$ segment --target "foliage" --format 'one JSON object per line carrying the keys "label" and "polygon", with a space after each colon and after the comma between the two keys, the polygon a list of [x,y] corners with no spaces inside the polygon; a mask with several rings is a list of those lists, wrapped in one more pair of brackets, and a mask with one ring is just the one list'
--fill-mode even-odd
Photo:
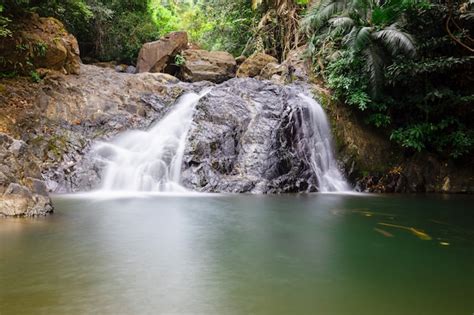
{"label": "foliage", "polygon": [[186,61],[185,57],[180,54],[177,54],[175,57],[174,64],[179,67],[185,64]]}
{"label": "foliage", "polygon": [[252,8],[261,10],[262,16],[253,31],[253,35],[250,39],[245,48],[243,54],[249,51],[262,51],[272,55],[281,60],[285,59],[290,51],[298,47],[302,42],[299,30],[299,19],[300,15],[305,9],[309,1],[303,0],[299,1],[291,0],[252,0]]}
{"label": "foliage", "polygon": [[37,83],[39,83],[41,81],[41,77],[39,73],[36,71],[34,70],[30,72],[30,77],[32,81],[32,82]]}
{"label": "foliage", "polygon": [[9,21],[30,11],[36,12],[41,16],[53,16],[62,21],[66,27],[78,40],[84,60],[97,60],[104,61],[113,60],[126,63],[134,63],[141,45],[146,42],[156,40],[170,32],[182,30],[187,31],[191,42],[195,45],[210,50],[226,50],[237,56],[243,53],[249,54],[256,50],[262,40],[265,51],[279,57],[299,42],[297,14],[306,4],[307,0],[289,0],[263,1],[252,10],[252,0],[75,0],[5,0],[4,13],[0,5],[0,36],[7,36],[9,32],[7,26]]}
{"label": "foliage", "polygon": [[11,22],[11,20],[6,17],[2,15],[4,10],[4,8],[2,4],[0,4],[0,38],[8,36],[12,35],[11,34],[11,32],[8,27],[9,22]]}
{"label": "foliage", "polygon": [[383,2],[368,0],[323,0],[312,5],[303,21],[303,27],[310,37],[313,45],[311,53],[314,53],[315,47],[323,43],[323,47],[328,42],[335,41],[338,47],[343,47],[355,55],[354,59],[365,60],[363,68],[368,74],[372,97],[379,97],[383,89],[384,69],[391,61],[391,57],[400,54],[411,56],[415,55],[414,41],[411,35],[402,30],[399,25],[404,7],[411,4],[408,0],[390,0]]}
{"label": "foliage", "polygon": [[211,50],[224,50],[229,52],[236,56],[241,55],[244,50],[246,45],[253,37],[260,13],[252,10],[249,0],[237,0],[233,1],[225,0],[209,0],[202,3],[202,10],[205,14],[207,18],[212,24],[206,32],[203,32],[201,39],[199,42],[205,48]]}
{"label": "foliage", "polygon": [[[457,1],[452,4],[440,1],[422,2],[412,2],[404,0],[386,1],[381,7],[377,2],[367,6],[368,1],[322,0],[311,7],[303,23],[304,29],[310,36],[310,51],[313,57],[315,69],[321,73],[337,97],[350,106],[364,113],[366,122],[381,128],[390,135],[390,139],[411,152],[424,151],[435,152],[447,157],[458,158],[472,154],[474,146],[473,117],[474,89],[473,76],[474,55],[457,41],[468,46],[473,43],[469,30],[473,29],[473,20],[468,18],[472,12],[468,1]],[[445,28],[451,22],[456,30],[454,40]],[[414,43],[418,43],[414,55]]]}

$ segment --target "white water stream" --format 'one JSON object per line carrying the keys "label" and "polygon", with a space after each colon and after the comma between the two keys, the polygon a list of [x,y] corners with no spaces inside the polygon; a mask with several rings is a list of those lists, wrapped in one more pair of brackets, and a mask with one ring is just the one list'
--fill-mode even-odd
{"label": "white water stream", "polygon": [[129,131],[122,134],[111,142],[102,142],[97,144],[95,148],[96,152],[106,164],[101,190],[106,191],[176,192],[186,192],[185,188],[180,185],[180,176],[187,135],[191,125],[195,108],[200,99],[210,91],[206,89],[201,94],[190,93],[183,95],[177,102],[174,107],[164,118],[157,122],[147,131]]}
{"label": "white water stream", "polygon": [[350,187],[339,169],[333,152],[331,131],[326,114],[320,104],[312,98],[303,94],[298,94],[307,106],[309,113],[309,121],[304,123],[301,130],[308,144],[310,161],[311,166],[318,180],[318,184],[319,192],[338,192],[349,191]]}
{"label": "white water stream", "polygon": [[[209,88],[199,94],[191,93],[183,95],[177,102],[174,107],[164,118],[157,122],[147,131],[141,131],[137,130],[125,132],[110,142],[100,142],[94,147],[94,151],[105,164],[101,191],[112,192],[116,191],[137,192],[187,192],[186,188],[180,185],[180,177],[187,136],[192,123],[195,108],[200,99],[209,92]],[[333,154],[331,135],[329,125],[324,111],[319,104],[310,97],[300,93],[299,97],[308,108],[310,121],[303,123],[301,132],[309,150],[309,162],[318,180],[319,192],[349,191],[350,189],[338,167]]]}

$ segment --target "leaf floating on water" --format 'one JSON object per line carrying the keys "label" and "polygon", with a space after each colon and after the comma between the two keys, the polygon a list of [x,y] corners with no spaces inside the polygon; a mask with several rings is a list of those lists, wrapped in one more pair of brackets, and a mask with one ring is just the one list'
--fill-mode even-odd
{"label": "leaf floating on water", "polygon": [[422,231],[418,230],[414,228],[410,228],[410,231],[416,236],[422,240],[432,240],[432,237],[430,236],[426,233]]}
{"label": "leaf floating on water", "polygon": [[381,222],[377,223],[380,225],[392,227],[402,229],[408,230],[409,231],[416,236],[422,240],[432,240],[432,237],[426,233],[418,229],[411,227],[393,224]]}
{"label": "leaf floating on water", "polygon": [[382,222],[378,222],[377,224],[385,226],[397,228],[404,229],[408,230],[412,228],[411,227],[399,225],[388,223]]}
{"label": "leaf floating on water", "polygon": [[390,233],[389,232],[382,229],[376,228],[373,229],[378,232],[384,236],[387,237],[394,237],[394,235]]}
{"label": "leaf floating on water", "polygon": [[360,210],[354,209],[356,210],[352,210],[353,213],[358,213],[365,216],[369,217],[374,216],[382,216],[391,217],[395,216],[393,214],[370,211],[362,209]]}

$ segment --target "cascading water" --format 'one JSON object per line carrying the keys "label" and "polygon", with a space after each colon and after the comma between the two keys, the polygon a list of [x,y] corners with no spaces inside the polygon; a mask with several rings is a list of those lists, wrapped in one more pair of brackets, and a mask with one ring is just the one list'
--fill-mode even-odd
{"label": "cascading water", "polygon": [[183,192],[187,190],[180,185],[180,176],[187,135],[191,125],[194,111],[199,99],[208,93],[208,88],[200,94],[189,93],[182,96],[167,115],[147,131],[130,131],[123,134],[111,142],[101,142],[95,146],[94,151],[105,164],[103,179],[101,190],[107,191],[176,192]]}
{"label": "cascading water", "polygon": [[[182,96],[164,118],[157,122],[147,131],[127,131],[110,142],[100,142],[95,145],[92,154],[99,160],[102,171],[100,192],[151,192],[180,193],[188,191],[181,184],[181,176],[185,185],[197,191],[216,192],[267,192],[274,188],[291,191],[305,186],[293,183],[306,182],[316,186],[319,192],[337,192],[350,190],[334,158],[330,128],[324,111],[318,103],[295,86],[286,86],[275,94],[273,85],[269,90],[261,89],[269,83],[253,80],[241,80],[213,87],[214,92],[202,104],[201,113],[193,126],[194,113],[199,100],[211,90],[206,88],[201,94],[189,93]],[[288,113],[284,110],[286,105],[303,114],[293,127],[298,138],[280,143],[276,137],[275,128],[287,128],[280,124]],[[185,152],[194,162],[193,166],[182,169]],[[307,170],[298,171],[302,158]],[[187,143],[188,135],[193,125],[191,143]],[[196,151],[186,150],[197,145],[203,149]],[[284,102],[280,95],[288,95],[288,99]],[[290,155],[281,155],[285,150],[289,150]],[[288,146],[280,152],[282,143]],[[283,168],[272,168],[276,165],[284,165]],[[235,83],[245,84],[240,89]]]}
{"label": "cascading water", "polygon": [[302,93],[298,95],[302,99],[308,110],[309,116],[306,122],[301,125],[301,130],[307,144],[308,155],[310,165],[318,180],[318,187],[320,192],[334,192],[349,191],[350,187],[339,169],[333,153],[332,140],[330,128],[326,115],[321,105],[312,98]]}

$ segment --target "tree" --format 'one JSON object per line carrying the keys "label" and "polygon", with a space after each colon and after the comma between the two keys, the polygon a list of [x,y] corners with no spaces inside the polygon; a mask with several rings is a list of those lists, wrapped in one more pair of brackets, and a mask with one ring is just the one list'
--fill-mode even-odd
{"label": "tree", "polygon": [[312,48],[314,53],[315,48],[320,42],[324,46],[335,38],[341,38],[342,45],[347,47],[353,54],[362,56],[365,61],[365,69],[369,75],[372,96],[376,98],[380,97],[384,83],[384,70],[392,61],[392,57],[402,54],[412,57],[416,51],[413,37],[400,28],[400,18],[404,8],[407,4],[405,0],[391,0],[384,2],[372,0],[323,0],[312,5],[303,21],[303,27],[313,43]]}
{"label": "tree", "polygon": [[[300,36],[299,27],[300,13],[306,6],[309,0],[252,0],[251,5],[254,10],[261,9],[263,13],[260,21],[254,31],[253,41],[250,41],[249,44],[253,44],[253,50],[264,50],[269,53],[282,60],[285,59],[289,51],[299,46],[303,41]],[[252,45],[247,45],[245,52]]]}

